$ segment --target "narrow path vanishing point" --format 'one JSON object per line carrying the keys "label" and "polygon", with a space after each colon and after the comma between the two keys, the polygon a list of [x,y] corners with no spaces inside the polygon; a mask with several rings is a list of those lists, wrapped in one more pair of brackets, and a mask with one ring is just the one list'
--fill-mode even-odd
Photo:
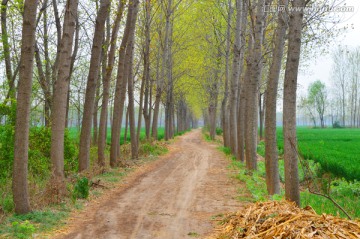
{"label": "narrow path vanishing point", "polygon": [[89,205],[82,213],[71,219],[65,234],[60,234],[56,238],[87,239],[93,238],[110,239],[146,239],[161,238],[166,239],[204,237],[212,230],[211,216],[221,213],[239,210],[241,203],[235,200],[237,186],[234,180],[229,179],[226,167],[229,163],[223,154],[217,150],[215,145],[202,140],[201,130],[197,129],[180,137],[172,146],[169,153],[154,162],[152,166],[144,172],[129,180],[125,188],[115,189],[108,198]]}

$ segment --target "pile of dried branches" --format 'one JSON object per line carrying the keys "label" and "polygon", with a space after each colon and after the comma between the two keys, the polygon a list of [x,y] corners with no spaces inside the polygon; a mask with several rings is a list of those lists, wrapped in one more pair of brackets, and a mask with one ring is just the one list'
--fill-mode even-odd
{"label": "pile of dried branches", "polygon": [[209,238],[260,238],[295,238],[337,238],[356,239],[360,238],[360,221],[350,220],[340,218],[329,215],[319,215],[309,206],[303,209],[298,208],[295,204],[285,201],[278,202],[274,201],[252,204],[244,210],[233,214],[227,215],[221,222],[215,233]]}

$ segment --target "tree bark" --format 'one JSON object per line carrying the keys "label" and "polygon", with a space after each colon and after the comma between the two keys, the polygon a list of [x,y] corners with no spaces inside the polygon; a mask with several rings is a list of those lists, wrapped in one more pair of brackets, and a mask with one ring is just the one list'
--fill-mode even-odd
{"label": "tree bark", "polygon": [[129,3],[127,19],[124,34],[120,48],[119,53],[118,73],[117,78],[114,103],[113,116],[112,133],[111,138],[110,159],[110,163],[111,167],[116,167],[118,163],[117,159],[120,153],[120,135],[122,119],[123,115],[127,84],[129,73],[130,68],[128,59],[126,61],[125,55],[128,46],[132,28],[135,28],[138,0],[136,0]]}
{"label": "tree bark", "polygon": [[[272,61],[269,72],[267,87],[265,94],[266,101],[265,122],[265,156],[266,178],[267,190],[269,195],[280,194],[280,183],[278,163],[278,151],[276,133],[276,115],[277,97],[278,85],[282,61],[286,36],[287,22],[287,17],[285,12],[279,12],[278,14],[277,27],[274,40],[275,45],[274,47]],[[288,6],[288,0],[282,0],[281,5]]]}
{"label": "tree bark", "polygon": [[[301,38],[302,30],[303,12],[302,11],[294,11],[290,13],[288,40],[288,49],[286,67],[284,85],[283,111],[284,137],[284,149],[285,171],[285,196],[287,200],[294,201],[299,207],[300,203],[299,183],[298,168],[298,163],[296,151],[293,147],[296,147],[297,143],[296,132],[296,101],[297,81],[298,71],[301,49]],[[301,10],[305,5],[305,0],[295,0],[291,2],[294,7],[299,7]]]}
{"label": "tree bark", "polygon": [[99,10],[96,19],[95,31],[92,48],[88,78],[87,83],[85,99],[81,131],[80,137],[79,154],[79,171],[85,170],[89,167],[90,159],[90,144],[91,136],[92,118],[94,113],[94,109],[97,81],[99,75],[103,38],[105,31],[105,24],[107,17],[109,13],[111,2],[110,0],[101,0]]}
{"label": "tree bark", "polygon": [[[100,82],[102,78],[99,73],[96,84],[96,92],[95,96],[93,113],[92,122],[93,129],[92,140],[91,144],[95,146],[98,144],[98,112],[99,106],[100,88]],[[106,66],[106,61],[105,64]],[[102,66],[102,63],[101,64]]]}
{"label": "tree bark", "polygon": [[133,68],[132,70],[133,62],[133,56],[134,40],[132,39],[130,40],[129,41],[129,45],[127,51],[127,57],[129,60],[129,66],[128,87],[128,98],[129,102],[128,106],[129,116],[130,135],[131,147],[131,158],[134,159],[138,159],[138,140],[136,132],[135,114],[134,97],[134,89]]}
{"label": "tree bark", "polygon": [[51,139],[51,154],[52,170],[54,183],[59,186],[59,194],[62,194],[65,189],[64,180],[64,133],[65,129],[66,107],[69,86],[70,64],[72,56],[71,53],[73,45],[74,36],[77,16],[78,0],[68,0],[66,3],[62,38],[60,46],[59,59],[57,78],[54,89],[53,102],[53,111],[51,115],[52,130]]}
{"label": "tree bark", "polygon": [[172,21],[173,13],[172,4],[172,0],[167,0],[167,3],[165,11],[165,32],[164,39],[163,62],[163,66],[162,71],[163,71],[162,75],[165,80],[166,78],[167,88],[166,92],[165,111],[165,140],[169,140],[169,139],[173,138],[173,120],[174,106],[173,91],[174,85],[173,87],[172,70],[172,54],[171,50],[172,42]]}
{"label": "tree bark", "polygon": [[[44,16],[43,20],[44,28],[43,26],[44,36],[44,48],[45,68],[45,76],[47,88],[47,94],[49,95],[45,95],[45,106],[45,126],[47,127],[51,127],[51,119],[52,99],[53,95],[52,91],[51,82],[51,67],[49,53],[49,38],[48,33],[49,35],[48,25],[48,21],[47,8],[45,8],[44,11]],[[48,0],[47,0],[43,2],[45,3],[43,4],[47,4]]]}
{"label": "tree bark", "polygon": [[[152,126],[152,130],[151,135],[154,140],[158,140],[158,122],[160,109],[160,105],[163,88],[164,80],[164,74],[162,71],[160,74],[160,67],[161,51],[161,47],[159,44],[158,49],[157,55],[156,70],[156,93],[155,97],[154,108]],[[162,30],[158,29],[159,39],[162,39],[161,31]]]}
{"label": "tree bark", "polygon": [[13,77],[11,61],[10,46],[7,29],[7,6],[8,0],[2,0],[1,5],[0,13],[1,15],[1,38],[2,42],[5,65],[5,68],[6,78],[9,88],[9,94],[8,94],[10,98],[15,98],[14,80]]}
{"label": "tree bark", "polygon": [[243,4],[243,0],[236,0],[236,18],[235,35],[235,39],[233,47],[233,51],[234,55],[233,57],[232,74],[230,85],[230,93],[228,109],[230,113],[229,119],[230,135],[230,147],[233,154],[236,155],[237,151],[237,126],[236,122],[237,116],[237,101],[238,83],[240,79],[241,68],[242,64],[241,59],[241,51],[243,50],[241,44],[241,27]]}
{"label": "tree bark", "polygon": [[145,78],[143,77],[141,81],[140,92],[139,91],[140,96],[139,103],[139,107],[137,123],[136,136],[137,142],[139,145],[140,137],[142,122],[143,111],[144,103],[144,94],[145,82]]}
{"label": "tree bark", "polygon": [[[73,53],[71,58],[70,67],[69,80],[69,82],[72,76],[76,59],[79,47],[79,43],[80,27],[79,20],[77,17],[76,20],[75,37],[74,44],[74,48]],[[68,88],[67,99],[66,110],[65,127],[68,128],[69,118],[70,97],[71,92],[70,85],[69,83]],[[80,123],[78,126],[80,130]],[[79,118],[81,117],[79,116],[78,116]]]}
{"label": "tree bark", "polygon": [[52,6],[53,4],[55,22],[56,28],[57,38],[57,42],[56,47],[57,45],[57,51],[55,59],[55,61],[52,66],[52,75],[53,91],[54,91],[56,80],[58,72],[59,62],[59,57],[61,49],[62,32],[62,28],[60,20],[59,12],[58,11],[57,2],[56,0],[52,0]]}
{"label": "tree bark", "polygon": [[247,169],[252,170],[257,170],[257,154],[256,152],[257,146],[258,112],[257,106],[258,96],[259,83],[261,78],[262,68],[262,44],[263,40],[264,16],[264,12],[263,8],[265,0],[258,0],[253,10],[257,9],[256,10],[256,16],[251,17],[254,19],[252,23],[254,30],[252,37],[253,37],[253,47],[252,56],[250,59],[250,65],[248,66],[250,69],[250,76],[248,84],[247,97],[246,101],[247,105],[246,110],[247,112],[246,117],[246,137],[245,141],[246,145],[246,161]]}
{"label": "tree bark", "polygon": [[226,38],[225,59],[225,83],[224,96],[221,107],[221,118],[223,133],[223,138],[225,148],[230,146],[230,135],[229,120],[229,116],[226,109],[227,109],[228,99],[229,89],[230,67],[230,50],[231,36],[231,32],[232,8],[232,2],[233,1],[229,0],[228,3],[229,12],[228,13],[227,23]]}
{"label": "tree bark", "polygon": [[50,87],[48,79],[46,74],[43,70],[42,61],[40,55],[39,49],[36,42],[35,43],[35,59],[39,77],[39,82],[41,87],[44,94],[45,104],[45,125],[46,127],[50,126],[49,123],[50,115],[50,111],[52,103],[52,94],[50,90]]}
{"label": "tree bark", "polygon": [[125,1],[119,1],[119,3],[114,24],[111,35],[110,45],[110,49],[108,54],[108,58],[105,77],[103,79],[103,91],[102,104],[100,116],[99,130],[98,143],[98,166],[105,166],[105,153],[106,141],[107,127],[108,111],[108,107],[110,95],[110,85],[113,68],[115,59],[116,43],[120,24],[124,10],[124,7],[126,3]]}
{"label": "tree bark", "polygon": [[145,40],[144,47],[143,51],[144,71],[143,77],[145,82],[144,97],[144,103],[143,114],[145,123],[145,127],[146,137],[149,141],[150,137],[151,115],[152,110],[151,103],[152,89],[151,85],[150,72],[150,47],[151,39],[150,35],[151,19],[151,5],[150,0],[146,0],[145,3]]}
{"label": "tree bark", "polygon": [[240,79],[238,79],[239,83],[238,91],[237,114],[237,150],[236,154],[237,158],[241,161],[245,161],[245,155],[244,151],[245,147],[245,112],[246,112],[245,79],[244,64],[245,52],[246,38],[246,34],[248,22],[248,6],[246,2],[243,2],[240,31],[241,37],[241,42],[240,44],[243,49],[240,54]]}
{"label": "tree bark", "polygon": [[209,92],[209,105],[208,109],[209,119],[209,125],[210,137],[213,141],[214,140],[216,135],[216,124],[218,105],[219,85],[219,81],[220,77],[219,77],[221,69],[221,48],[220,43],[217,47],[216,62],[215,68],[213,69],[214,73],[213,76],[210,76],[210,84],[208,92]]}
{"label": "tree bark", "polygon": [[125,145],[127,142],[128,127],[129,123],[129,112],[127,107],[126,110],[125,123],[124,138],[123,136],[124,141],[123,141]]}
{"label": "tree bark", "polygon": [[[237,124],[238,129],[237,134],[238,132],[238,152],[237,156],[240,161],[243,162],[245,161],[245,135],[246,125],[245,123],[246,119],[245,115],[246,109],[246,82],[244,79],[241,84],[242,84],[242,86],[240,92],[240,101],[238,105],[239,109],[238,110],[238,126]],[[243,75],[246,76],[243,78],[246,78],[247,74]]]}
{"label": "tree bark", "polygon": [[38,2],[37,0],[26,0],[24,3],[24,12],[22,34],[21,55],[20,62],[18,90],[16,115],[15,130],[14,159],[13,170],[13,183],[12,188],[15,207],[15,213],[20,214],[24,214],[30,212],[31,208],[30,207],[27,181],[28,167],[29,128],[30,120],[31,95],[32,85],[35,38],[37,6]]}
{"label": "tree bark", "polygon": [[258,105],[259,113],[259,140],[263,140],[263,134],[264,122],[265,106],[265,102],[264,93],[260,92],[259,93]]}
{"label": "tree bark", "polygon": [[[135,0],[133,3],[133,19],[132,17],[133,24],[130,30],[129,36],[128,45],[126,49],[126,57],[128,60],[128,64],[129,72],[127,80],[128,80],[128,98],[129,102],[128,106],[129,116],[130,134],[131,144],[131,155],[132,159],[138,159],[138,141],[136,133],[135,118],[134,95],[134,87],[133,66],[133,62],[135,38],[135,32],[136,24],[138,9],[139,0]],[[140,111],[138,115],[141,115]]]}

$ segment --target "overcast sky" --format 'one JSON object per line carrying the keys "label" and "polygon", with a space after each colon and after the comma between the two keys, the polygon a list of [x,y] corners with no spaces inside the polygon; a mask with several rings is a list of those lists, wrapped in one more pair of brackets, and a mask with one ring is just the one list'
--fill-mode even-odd
{"label": "overcast sky", "polygon": [[[309,67],[301,67],[306,70],[301,71],[298,80],[299,86],[299,93],[306,91],[309,84],[316,80],[320,80],[326,83],[330,88],[331,84],[330,77],[330,73],[332,65],[331,54],[328,54],[319,56],[315,59],[309,59],[306,63]],[[348,30],[344,35],[340,36],[334,40],[330,50],[335,48],[339,45],[346,45],[352,47],[360,46],[360,0],[344,0],[347,6],[354,6],[354,12],[342,13],[342,23],[338,26],[341,27],[353,24],[354,29]]]}

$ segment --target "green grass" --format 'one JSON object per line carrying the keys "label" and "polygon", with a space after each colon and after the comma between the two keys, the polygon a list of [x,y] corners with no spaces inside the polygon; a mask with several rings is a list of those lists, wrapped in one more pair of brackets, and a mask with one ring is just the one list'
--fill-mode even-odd
{"label": "green grass", "polygon": [[228,147],[222,146],[220,146],[217,148],[228,156],[231,155],[231,149]]}
{"label": "green grass", "polygon": [[[265,163],[259,162],[258,166],[260,166],[258,171],[255,171],[251,172],[246,170],[245,165],[245,164],[238,161],[234,158],[232,158],[231,163],[229,167],[234,170],[239,170],[239,172],[233,177],[240,181],[245,183],[246,187],[246,189],[250,192],[251,196],[250,198],[240,198],[240,200],[248,201],[253,202],[261,201],[265,201],[269,199],[267,192],[265,179],[263,176],[265,173],[265,171],[260,169],[264,169],[265,167],[260,165]],[[242,192],[239,193],[242,194],[243,187],[242,189],[238,189]]]}
{"label": "green grass", "polygon": [[[321,175],[323,165],[331,165],[336,168],[338,164],[346,167],[348,163],[350,167],[360,168],[360,158],[356,158],[356,153],[360,156],[360,129],[322,129],[298,128],[298,134],[299,146],[302,154],[305,155],[304,148],[308,149],[312,153],[312,157],[304,156],[313,160],[308,161],[311,169],[315,175]],[[249,173],[246,169],[245,164],[238,161],[231,154],[229,148],[221,146],[217,148],[232,159],[229,168],[239,171],[233,176],[246,184],[246,188],[239,189],[241,194],[246,191],[250,192],[251,197],[239,197],[238,199],[244,201],[262,201],[270,199],[267,194],[265,176],[265,165],[263,161],[258,162],[258,171]],[[360,218],[360,180],[349,181],[342,177],[331,181],[329,194],[339,205],[343,207],[350,216],[354,218]],[[341,216],[346,219],[346,215],[329,200],[321,196],[312,194],[306,189],[300,193],[302,207],[309,205],[319,214],[324,213]],[[279,149],[279,153],[283,154],[283,145],[282,128],[279,128],[277,133],[279,141],[278,143]],[[279,171],[281,183],[284,183],[284,161],[279,159]],[[257,152],[264,157],[265,151],[265,146],[263,141],[257,146]],[[328,149],[325,146],[335,148],[342,157],[343,161],[335,160],[336,159],[333,155],[334,150]],[[284,198],[284,189],[281,189],[280,195],[273,196],[272,201]],[[300,165],[299,167],[299,174],[300,182],[304,182],[304,174]],[[333,164],[324,163],[324,160],[329,160]],[[326,170],[333,172],[331,167]],[[335,173],[336,176],[340,176]]]}
{"label": "green grass", "polygon": [[[79,142],[80,133],[77,127],[73,127],[69,128],[69,134],[70,138],[77,142]],[[162,128],[158,128],[158,140],[162,140],[164,138],[165,132],[165,128],[161,127]],[[124,144],[124,141],[125,129],[123,126],[121,130],[120,140],[120,144]],[[140,139],[141,141],[145,139],[146,135],[145,128],[141,128],[140,133]],[[110,144],[111,142],[111,128],[108,128],[107,131],[107,144]],[[130,133],[128,128],[128,130],[126,140],[128,142],[130,142]],[[180,135],[184,133],[182,132],[180,133]]]}
{"label": "green grass", "polygon": [[[100,186],[88,187],[91,183],[86,180],[86,187],[79,185],[78,190],[82,195],[74,194],[76,187],[73,182],[67,185],[69,192],[73,197],[64,199],[64,204],[51,205],[39,208],[32,212],[24,215],[18,215],[14,214],[14,205],[11,190],[11,183],[8,177],[0,178],[0,238],[30,238],[39,233],[45,233],[57,227],[62,225],[72,210],[81,209],[86,201],[86,197],[88,192],[90,197],[99,197],[103,192],[103,188],[112,188],[126,176],[130,172],[135,168],[117,168],[113,169],[109,168],[103,173],[88,179],[94,182],[98,181]],[[156,159],[158,155],[162,155],[168,151],[167,147],[167,143],[156,141],[152,142],[142,141],[139,147],[140,160],[137,161],[137,165]],[[30,175],[29,180],[30,188],[34,188],[36,184],[36,190],[44,190],[48,177],[34,177]],[[78,142],[79,134],[77,128],[70,128],[68,138],[74,146]],[[90,152],[91,160],[95,160],[97,155],[96,147],[92,147]],[[159,128],[159,139],[163,138],[164,134],[164,128]],[[142,128],[140,138],[145,140],[145,130]],[[110,129],[107,140],[110,141]],[[41,140],[39,136],[34,138]],[[0,148],[3,146],[0,143]],[[179,135],[183,134],[182,131]],[[35,191],[30,193],[34,194]],[[123,131],[122,138],[124,133]]]}
{"label": "green grass", "polygon": [[[284,198],[284,190],[282,187],[280,195],[275,195],[271,198],[268,196],[266,187],[265,174],[265,165],[263,161],[258,162],[258,171],[252,172],[246,171],[245,164],[238,161],[233,158],[229,166],[232,170],[239,170],[233,177],[245,183],[247,189],[240,188],[240,194],[246,190],[250,192],[251,197],[240,197],[239,200],[253,202],[270,200],[280,200]],[[350,214],[354,218],[360,218],[360,182],[357,181],[353,182],[349,182],[339,179],[331,182],[330,196]],[[329,200],[321,196],[315,195],[306,190],[300,193],[301,199],[301,206],[304,207],[309,205],[319,214],[325,213],[334,215],[338,215],[346,219],[346,215]],[[279,166],[281,181],[284,182],[284,167],[283,160],[279,160]],[[301,169],[299,169],[300,182],[304,181],[304,176]],[[316,170],[316,164],[311,163],[312,170]]]}
{"label": "green grass", "polygon": [[10,238],[32,238],[33,233],[38,232],[42,232],[50,230],[53,228],[64,224],[65,218],[67,218],[71,210],[66,206],[59,207],[57,208],[46,209],[42,211],[34,211],[30,213],[23,215],[15,215],[8,217],[4,223],[0,224],[0,235]]}
{"label": "green grass", "polygon": [[[300,152],[305,159],[310,159],[320,163],[323,170],[333,173],[337,177],[342,177],[348,180],[360,180],[360,129],[350,129],[346,128],[338,129],[328,128],[324,129],[299,127],[297,130],[298,143]],[[278,142],[278,146],[281,152],[283,149],[283,141],[282,128],[278,128],[277,132]]]}

